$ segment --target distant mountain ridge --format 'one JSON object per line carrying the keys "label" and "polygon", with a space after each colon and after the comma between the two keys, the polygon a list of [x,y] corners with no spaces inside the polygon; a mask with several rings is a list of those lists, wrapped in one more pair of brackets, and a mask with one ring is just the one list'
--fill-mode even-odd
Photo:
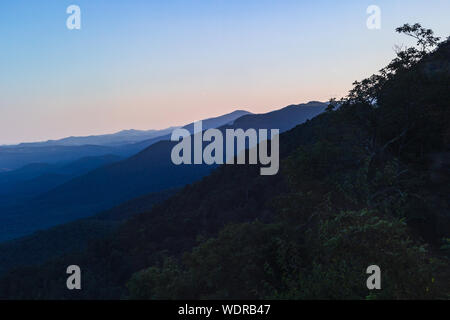
{"label": "distant mountain ridge", "polygon": [[[248,115],[254,115],[248,111],[242,110],[237,110],[231,113],[218,117],[209,118],[202,120],[202,126],[204,130],[212,128],[217,128],[226,125],[231,124],[238,119],[243,116]],[[149,146],[159,141],[170,140],[171,134],[171,133],[161,136],[152,139],[144,140],[134,145],[139,147],[142,151]],[[194,133],[194,123],[190,123],[182,127],[183,129],[187,129],[191,134]]]}
{"label": "distant mountain ridge", "polygon": [[101,145],[105,146],[109,145],[113,146],[137,142],[146,139],[150,139],[162,135],[164,135],[172,131],[178,127],[171,127],[161,130],[137,130],[133,129],[125,130],[110,134],[82,136],[73,136],[55,140],[50,140],[39,142],[22,143],[15,145],[8,145],[2,147],[13,148],[33,147],[54,146],[71,146],[94,145]]}
{"label": "distant mountain ridge", "polygon": [[[0,206],[9,203],[19,203],[27,198],[46,192],[80,175],[104,165],[119,161],[136,153],[161,140],[170,140],[170,131],[179,127],[172,127],[168,129],[144,131],[134,130],[125,130],[113,135],[82,137],[74,138],[70,137],[56,141],[31,144],[22,144],[15,146],[0,148],[0,161],[13,162],[16,167],[24,160],[25,165],[16,169],[0,170]],[[106,142],[105,137],[111,141],[121,136],[125,137],[134,136],[134,139],[145,139],[149,131],[155,138],[117,146],[75,145],[60,145],[74,139],[79,142],[96,142]],[[243,110],[237,110],[227,114],[202,120],[206,129],[219,127],[225,124],[232,123],[235,119],[251,113]],[[193,123],[183,126],[192,132],[193,128]]]}
{"label": "distant mountain ridge", "polygon": [[[157,192],[166,189],[177,188],[193,182],[209,174],[216,166],[200,165],[185,165],[177,166],[173,164],[170,157],[172,148],[177,142],[165,141],[158,141],[132,157],[100,168],[71,180],[19,207],[10,208],[4,212],[11,218],[7,221],[0,215],[1,233],[4,239],[24,235],[33,230],[42,229],[88,216],[133,198],[153,192]],[[221,130],[228,128],[242,128],[267,129],[278,128],[282,132],[306,121],[323,112],[326,107],[326,103],[292,105],[266,114],[250,115],[246,114],[236,119],[232,117],[222,117],[221,122],[227,125],[222,125]],[[204,129],[220,123],[208,118],[204,123]],[[7,230],[16,230],[15,234],[7,236]]]}
{"label": "distant mountain ridge", "polygon": [[[0,173],[10,171],[32,163],[48,163],[52,164],[59,163],[68,163],[84,157],[88,157],[103,156],[109,154],[124,157],[128,157],[133,155],[153,144],[162,140],[167,140],[175,126],[162,130],[152,130],[148,131],[128,130],[122,131],[115,134],[84,137],[70,137],[59,140],[34,143],[26,143],[10,146],[0,146]],[[226,124],[250,112],[239,110],[227,114],[211,118],[205,119],[205,124],[211,127],[218,127]],[[193,124],[189,124],[184,127],[188,127]]]}
{"label": "distant mountain ridge", "polygon": [[278,129],[282,132],[289,130],[301,123],[302,123],[313,118],[325,110],[327,104],[322,102],[312,101],[305,104],[290,105],[281,109],[262,114],[246,115],[239,118],[233,123],[233,127],[245,129],[256,128]]}

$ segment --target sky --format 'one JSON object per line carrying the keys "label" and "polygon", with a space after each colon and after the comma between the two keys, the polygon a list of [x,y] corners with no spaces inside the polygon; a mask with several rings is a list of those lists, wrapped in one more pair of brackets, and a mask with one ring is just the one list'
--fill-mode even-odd
{"label": "sky", "polygon": [[[0,145],[115,132],[124,129],[160,129],[242,109],[257,113],[267,112],[287,105],[345,96],[353,81],[362,79],[378,71],[394,57],[394,45],[411,45],[409,39],[395,33],[394,29],[402,24],[419,22],[435,31],[438,36],[450,36],[450,0],[339,0],[292,1],[288,0],[126,0],[2,0],[0,5]],[[78,5],[81,10],[81,30],[69,30],[66,26],[68,5]],[[369,16],[366,11],[369,5],[377,5],[381,10],[381,29],[369,30],[365,23]]]}

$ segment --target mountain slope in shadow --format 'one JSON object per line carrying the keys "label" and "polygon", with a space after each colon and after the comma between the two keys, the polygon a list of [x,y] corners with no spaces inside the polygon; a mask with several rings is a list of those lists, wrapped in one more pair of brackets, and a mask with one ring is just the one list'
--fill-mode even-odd
{"label": "mountain slope in shadow", "polygon": [[[138,196],[167,189],[180,187],[193,182],[209,174],[217,166],[199,165],[174,165],[171,160],[171,150],[179,142],[159,141],[137,154],[125,160],[102,167],[72,180],[18,207],[5,209],[6,214],[0,217],[4,223],[1,228],[3,240],[21,236],[34,231],[88,216]],[[261,115],[246,115],[243,124],[244,128],[266,129],[279,128],[284,131],[321,113],[325,108],[327,104],[317,103],[290,106],[277,111]],[[235,121],[226,118],[226,123],[233,123],[221,128],[241,128],[240,118]],[[209,122],[205,126],[218,124]],[[14,230],[13,234],[8,234],[8,230]]]}
{"label": "mountain slope in shadow", "polygon": [[[23,143],[18,145],[6,146],[0,146],[0,173],[18,169],[29,164],[38,163],[59,164],[72,162],[84,157],[90,157],[103,156],[109,154],[125,157],[131,156],[141,151],[151,145],[162,140],[168,140],[169,135],[175,127],[162,130],[152,130],[148,131],[128,130],[122,131],[115,134],[83,137],[70,137],[59,140],[34,143]],[[204,124],[212,128],[221,126],[233,121],[242,116],[250,113],[242,110],[238,110],[233,112],[204,120]],[[193,124],[189,124],[184,127],[189,127]]]}
{"label": "mountain slope in shadow", "polygon": [[122,160],[121,157],[114,155],[106,155],[94,157],[85,157],[68,164],[58,165],[60,164],[36,163],[30,164],[16,170],[4,173],[0,173],[0,205],[19,203],[32,198],[40,194],[48,191],[78,176],[86,173],[100,167]]}

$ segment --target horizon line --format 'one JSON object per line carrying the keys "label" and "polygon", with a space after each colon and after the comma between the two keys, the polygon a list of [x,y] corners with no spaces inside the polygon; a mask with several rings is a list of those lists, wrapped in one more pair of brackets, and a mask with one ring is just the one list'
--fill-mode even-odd
{"label": "horizon line", "polygon": [[[36,140],[31,140],[14,143],[0,144],[0,147],[11,147],[24,145],[41,143],[56,142],[64,139],[73,138],[86,138],[107,135],[112,135],[127,131],[136,131],[140,132],[153,131],[162,131],[167,130],[173,128],[178,128],[186,126],[195,122],[197,120],[194,120],[187,123],[180,125],[173,125],[159,129],[137,129],[131,128],[118,130],[111,132],[101,132],[93,134],[85,135],[75,135],[65,136],[57,138],[42,139]],[[294,106],[305,105],[313,103],[327,103],[326,101],[324,102],[317,100],[311,100],[307,102],[295,103],[291,104],[280,107],[267,112],[259,113],[255,113],[250,111],[245,108],[238,108],[230,112],[201,119],[203,121],[217,118],[241,111],[253,115],[264,114],[280,110],[287,107]]]}

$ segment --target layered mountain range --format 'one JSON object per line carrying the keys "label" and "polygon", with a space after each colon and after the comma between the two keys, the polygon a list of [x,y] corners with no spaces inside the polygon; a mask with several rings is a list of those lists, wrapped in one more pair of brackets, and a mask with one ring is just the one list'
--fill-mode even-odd
{"label": "layered mountain range", "polygon": [[[170,133],[131,144],[118,147],[114,150],[142,150],[129,157],[125,157],[119,152],[96,156],[86,157],[67,163],[60,161],[56,163],[32,163],[16,170],[0,174],[1,241],[28,234],[34,231],[67,222],[79,218],[88,217],[100,211],[105,210],[133,198],[168,189],[178,188],[208,175],[215,166],[205,165],[174,165],[171,160],[171,151],[176,142],[170,141]],[[312,102],[305,104],[293,105],[265,114],[252,114],[240,110],[215,118],[202,120],[203,129],[216,128],[223,130],[230,128],[278,129],[283,132],[314,117],[325,110],[326,104],[318,102]],[[39,159],[43,149],[56,148],[60,152],[60,148],[82,148],[86,146],[69,146],[61,145],[49,147],[46,142],[41,145],[10,147],[10,150],[25,148],[27,153],[33,155],[35,150]],[[63,158],[75,157],[77,152],[67,150]],[[87,146],[88,148],[108,148],[103,152],[111,152],[110,146]],[[184,128],[193,133],[194,128],[193,124],[187,124]],[[60,143],[64,144],[68,141],[63,139]]]}

